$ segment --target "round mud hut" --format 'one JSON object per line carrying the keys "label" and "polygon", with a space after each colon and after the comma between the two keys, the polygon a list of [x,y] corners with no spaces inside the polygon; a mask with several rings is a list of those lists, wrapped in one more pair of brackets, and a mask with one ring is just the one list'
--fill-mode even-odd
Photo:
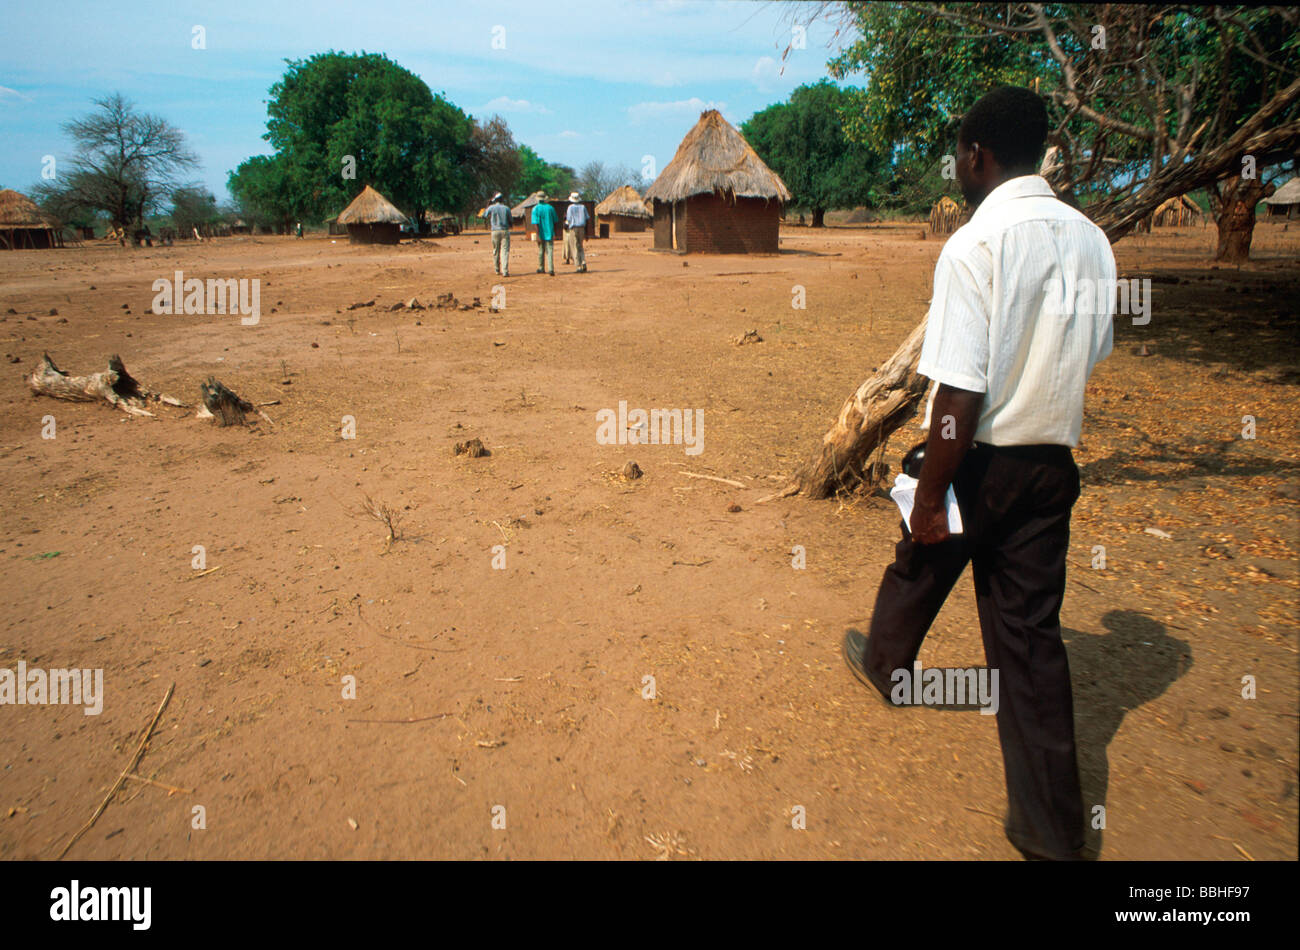
{"label": "round mud hut", "polygon": [[0,249],[14,250],[19,249],[43,249],[63,246],[61,224],[55,217],[41,210],[30,198],[16,191],[6,189],[0,192]]}
{"label": "round mud hut", "polygon": [[612,233],[628,233],[643,232],[652,219],[651,213],[647,210],[645,201],[635,189],[630,186],[622,186],[611,193],[595,207],[595,212],[602,237]]}
{"label": "round mud hut", "polygon": [[399,244],[402,225],[407,222],[407,217],[371,186],[367,185],[336,219],[336,223],[347,228],[350,244]]}
{"label": "round mud hut", "polygon": [[647,191],[646,200],[653,203],[654,249],[691,253],[778,253],[780,219],[783,206],[792,196],[782,181],[759,157],[734,127],[716,110],[706,110],[681,143],[674,157]]}

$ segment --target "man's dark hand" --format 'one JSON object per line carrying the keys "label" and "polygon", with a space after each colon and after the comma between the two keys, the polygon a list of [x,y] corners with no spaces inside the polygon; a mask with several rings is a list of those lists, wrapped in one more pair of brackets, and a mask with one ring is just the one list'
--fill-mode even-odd
{"label": "man's dark hand", "polygon": [[946,507],[942,498],[937,504],[923,500],[918,493],[911,515],[909,527],[914,542],[921,544],[936,544],[946,540],[950,537]]}
{"label": "man's dark hand", "polygon": [[985,394],[959,389],[942,383],[937,390],[932,407],[930,430],[917,487],[909,528],[915,542],[921,544],[936,544],[948,539],[950,535],[947,522],[946,494],[973,439]]}

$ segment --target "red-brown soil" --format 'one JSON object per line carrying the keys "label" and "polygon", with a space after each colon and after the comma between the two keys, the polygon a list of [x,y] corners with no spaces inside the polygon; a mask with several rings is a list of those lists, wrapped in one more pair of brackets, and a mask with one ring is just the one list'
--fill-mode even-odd
{"label": "red-brown soil", "polygon": [[[0,255],[0,350],[11,355],[0,385],[0,666],[103,667],[107,699],[100,717],[69,706],[0,706],[0,857],[53,858],[90,815],[126,764],[170,683],[177,687],[136,773],[182,792],[130,780],[70,855],[79,858],[1017,858],[1000,829],[1006,797],[994,718],[971,713],[886,709],[851,678],[838,654],[844,628],[864,627],[899,530],[896,511],[884,497],[759,503],[812,449],[844,399],[923,316],[940,241],[904,226],[785,231],[780,256],[685,257],[651,252],[649,233],[588,243],[589,274],[533,275],[534,247],[516,236],[511,278],[494,278],[485,234],[366,249],[325,238],[238,238],[133,252],[108,245]],[[1260,223],[1249,267],[1212,268],[1213,229],[1166,230],[1116,246],[1122,275],[1156,278],[1151,325],[1117,321],[1115,350],[1090,383],[1063,621],[1071,656],[1086,804],[1106,806],[1102,859],[1277,859],[1297,856],[1297,565],[1300,229]],[[46,350],[69,373],[99,371],[114,352],[145,385],[193,401],[210,374],[265,408],[275,424],[225,429],[164,406],[152,420],[31,395],[24,381]],[[231,315],[152,315],[153,281],[181,269],[190,277],[260,278],[262,321],[250,328]],[[626,405],[704,410],[704,447],[598,445],[596,412]],[[962,579],[921,654],[925,665],[983,664],[973,593]],[[365,494],[402,511],[404,535],[386,549],[384,527],[357,513]],[[481,309],[389,312],[393,303],[447,292]],[[454,458],[454,443],[480,437],[491,455]],[[914,424],[891,441],[891,464],[915,438]],[[634,482],[616,474],[632,458],[646,474]],[[194,545],[206,547],[206,575],[192,568]],[[806,288],[807,310],[791,309],[793,285]],[[1106,547],[1107,569],[1091,569],[1094,545]],[[505,309],[490,311],[495,284],[505,285]],[[43,416],[56,417],[56,439],[41,438]],[[806,809],[806,831],[791,828],[794,805]],[[1257,438],[1242,439],[1243,415],[1256,418]],[[1242,699],[1246,675],[1257,678],[1258,698]],[[355,417],[356,439],[342,439],[343,416]],[[356,699],[343,699],[343,677],[356,677]],[[794,546],[806,549],[807,569],[792,568]],[[763,342],[733,345],[751,327]]]}

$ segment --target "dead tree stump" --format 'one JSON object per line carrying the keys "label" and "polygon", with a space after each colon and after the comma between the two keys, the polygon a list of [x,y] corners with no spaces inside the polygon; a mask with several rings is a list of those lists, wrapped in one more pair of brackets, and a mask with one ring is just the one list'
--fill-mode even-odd
{"label": "dead tree stump", "polygon": [[245,426],[245,414],[258,411],[253,405],[240,397],[221,382],[210,376],[206,383],[199,384],[204,406],[210,416],[218,420],[222,427],[233,425]]}

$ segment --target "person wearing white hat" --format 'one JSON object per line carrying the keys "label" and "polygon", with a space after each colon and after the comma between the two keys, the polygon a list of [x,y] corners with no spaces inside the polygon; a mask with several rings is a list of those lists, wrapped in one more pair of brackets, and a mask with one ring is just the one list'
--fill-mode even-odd
{"label": "person wearing white hat", "polygon": [[510,227],[510,209],[505,205],[502,194],[498,192],[493,196],[492,201],[483,214],[488,221],[491,229],[491,240],[494,269],[497,274],[509,277]]}
{"label": "person wearing white hat", "polygon": [[583,241],[589,217],[586,207],[581,201],[580,194],[575,191],[569,195],[569,204],[565,217],[564,256],[565,263],[576,262],[578,273],[585,273],[587,269]]}

